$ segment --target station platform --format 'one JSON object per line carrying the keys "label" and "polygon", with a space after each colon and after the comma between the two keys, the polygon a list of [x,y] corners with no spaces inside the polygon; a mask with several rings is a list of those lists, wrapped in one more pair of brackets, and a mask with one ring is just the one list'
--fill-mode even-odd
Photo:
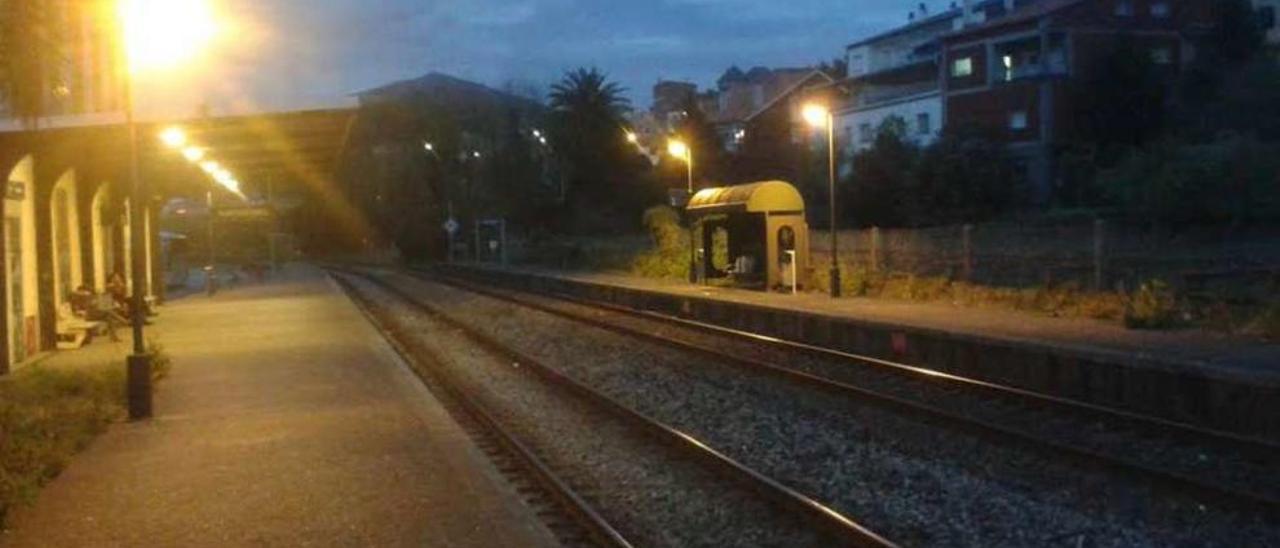
{"label": "station platform", "polygon": [[1265,437],[1280,436],[1280,345],[1191,329],[1160,331],[1133,330],[1102,321],[1050,317],[1022,312],[860,298],[833,299],[822,293],[787,294],[693,285],[686,282],[635,277],[623,274],[457,264],[437,268],[461,270],[474,278],[517,288],[550,291],[665,313],[709,323],[911,364],[1097,403]]}
{"label": "station platform", "polygon": [[[240,546],[244,545],[441,546],[553,546],[558,544],[533,513],[341,291],[317,268],[293,264],[271,281],[224,290],[212,299],[197,293],[168,303],[150,331],[174,360],[170,376],[157,385],[154,420],[113,425],[43,490],[34,506],[15,509],[0,540],[2,546]],[[44,366],[59,367],[126,354],[128,345],[93,344],[82,353],[69,352],[48,357]]]}

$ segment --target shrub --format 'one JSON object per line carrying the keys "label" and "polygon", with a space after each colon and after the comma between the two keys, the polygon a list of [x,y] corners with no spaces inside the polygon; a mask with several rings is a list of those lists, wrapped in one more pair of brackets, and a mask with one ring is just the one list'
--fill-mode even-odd
{"label": "shrub", "polygon": [[32,501],[40,487],[59,473],[75,453],[82,449],[114,420],[122,415],[124,398],[124,369],[114,363],[90,370],[67,370],[46,368],[38,365],[18,372],[0,381],[0,449],[0,524],[11,507]]}
{"label": "shrub", "polygon": [[1178,306],[1176,296],[1166,283],[1160,280],[1152,280],[1142,284],[1136,292],[1128,297],[1125,309],[1124,322],[1127,327],[1137,329],[1155,329],[1172,327],[1177,324],[1178,316]]}
{"label": "shrub", "polygon": [[643,216],[643,223],[649,232],[653,245],[652,249],[635,255],[630,261],[628,270],[632,273],[643,277],[673,279],[682,279],[687,277],[690,266],[688,231],[680,226],[679,215],[673,208],[666,206],[657,206],[646,210]]}

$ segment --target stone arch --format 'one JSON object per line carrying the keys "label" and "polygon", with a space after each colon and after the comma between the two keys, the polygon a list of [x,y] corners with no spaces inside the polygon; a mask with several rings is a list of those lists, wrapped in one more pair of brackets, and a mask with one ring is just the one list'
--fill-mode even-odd
{"label": "stone arch", "polygon": [[96,191],[90,204],[90,221],[93,256],[94,288],[96,292],[105,292],[107,277],[118,269],[118,261],[120,254],[118,247],[118,239],[115,231],[118,226],[118,210],[113,204],[110,183],[102,183]]}
{"label": "stone arch", "polygon": [[17,162],[7,175],[3,211],[4,224],[5,314],[7,328],[8,364],[20,364],[40,350],[41,328],[36,223],[36,181],[35,156],[27,155]]}

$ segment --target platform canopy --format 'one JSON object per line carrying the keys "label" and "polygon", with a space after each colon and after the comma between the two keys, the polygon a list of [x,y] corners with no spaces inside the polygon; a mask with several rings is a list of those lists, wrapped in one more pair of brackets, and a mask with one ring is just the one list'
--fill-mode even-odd
{"label": "platform canopy", "polygon": [[803,197],[793,185],[783,181],[766,181],[736,186],[703,189],[695,194],[687,206],[688,211],[699,214],[730,213],[799,213],[804,211]]}
{"label": "platform canopy", "polygon": [[268,179],[273,179],[278,183],[332,176],[336,170],[355,113],[354,109],[335,109],[273,113],[245,116],[216,117],[161,124],[143,130],[142,151],[143,162],[153,169],[202,177],[178,152],[164,148],[154,135],[166,127],[179,127],[184,130],[192,144],[206,149],[210,159],[217,161],[250,187],[259,187]]}

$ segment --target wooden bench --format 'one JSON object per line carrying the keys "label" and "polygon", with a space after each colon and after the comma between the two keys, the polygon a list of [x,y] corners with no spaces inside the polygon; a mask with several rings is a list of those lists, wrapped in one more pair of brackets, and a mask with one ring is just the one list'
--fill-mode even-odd
{"label": "wooden bench", "polygon": [[105,322],[86,320],[75,315],[71,309],[70,304],[65,302],[58,306],[58,315],[56,325],[56,341],[58,350],[74,350],[83,347],[88,340],[90,335],[105,333],[108,326]]}

